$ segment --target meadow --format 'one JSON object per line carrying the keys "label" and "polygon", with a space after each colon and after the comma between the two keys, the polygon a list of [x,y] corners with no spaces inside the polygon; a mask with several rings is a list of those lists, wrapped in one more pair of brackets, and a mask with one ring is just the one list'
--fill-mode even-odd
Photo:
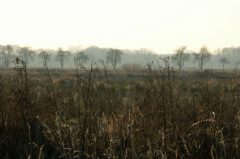
{"label": "meadow", "polygon": [[196,159],[219,159],[240,158],[240,82],[236,72],[208,71],[198,72],[194,71],[176,72],[166,60],[164,67],[154,70],[149,63],[143,70],[125,72],[120,70],[116,71],[107,69],[104,63],[98,66],[93,65],[89,68],[79,68],[66,70],[54,69],[28,69],[19,61],[15,61],[15,68],[1,69],[0,80],[0,158],[7,159],[17,158],[22,159],[53,159],[57,158],[64,159],[101,158],[129,159],[156,158],[164,159],[169,158],[183,159],[187,158]]}

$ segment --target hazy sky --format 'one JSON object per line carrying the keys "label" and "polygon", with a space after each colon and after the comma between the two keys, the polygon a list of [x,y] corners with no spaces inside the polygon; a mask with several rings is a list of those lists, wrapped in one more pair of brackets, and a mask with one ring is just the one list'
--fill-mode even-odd
{"label": "hazy sky", "polygon": [[240,46],[240,0],[0,0],[0,44],[11,44],[26,45],[39,48],[39,47],[52,48],[74,46],[78,45],[87,46],[95,45],[101,47],[109,47],[135,49],[142,48],[149,48],[159,53],[168,53],[174,51],[178,46],[185,45],[191,49],[195,50],[203,45],[207,45],[211,49],[228,46]]}

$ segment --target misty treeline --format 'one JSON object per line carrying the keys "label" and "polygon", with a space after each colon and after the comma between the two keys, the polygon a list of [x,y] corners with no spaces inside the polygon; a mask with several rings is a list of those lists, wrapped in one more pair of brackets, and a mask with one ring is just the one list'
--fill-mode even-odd
{"label": "misty treeline", "polygon": [[159,59],[169,56],[170,60],[170,64],[177,69],[181,70],[195,70],[218,69],[229,70],[238,68],[238,66],[240,63],[240,47],[232,47],[220,49],[217,49],[213,51],[209,51],[207,47],[201,47],[198,51],[194,51],[188,50],[188,48],[183,46],[183,47],[178,48],[171,53],[167,54],[159,54],[149,49],[143,48],[136,50],[125,49],[125,50],[106,48],[101,48],[96,46],[92,46],[84,49],[78,48],[70,48],[67,50],[60,48],[55,50],[51,49],[33,49],[30,47],[22,47],[15,45],[0,45],[0,68],[7,68],[12,66],[12,62],[16,57],[26,62],[27,67],[36,68],[41,68],[45,67],[54,68],[65,69],[74,68],[77,66],[91,67],[91,64],[95,64],[100,61],[104,61],[110,69],[137,70],[145,67],[148,63],[152,63],[152,67],[157,69],[161,64],[159,63]]}

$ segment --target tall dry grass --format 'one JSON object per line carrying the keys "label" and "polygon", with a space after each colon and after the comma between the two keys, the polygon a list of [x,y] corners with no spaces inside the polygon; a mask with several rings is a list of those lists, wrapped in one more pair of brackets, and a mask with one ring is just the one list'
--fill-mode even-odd
{"label": "tall dry grass", "polygon": [[25,158],[41,159],[50,158],[61,158],[65,159],[86,158],[163,158],[236,158],[240,158],[240,137],[239,133],[240,115],[239,111],[240,97],[240,84],[237,78],[230,80],[179,80],[175,71],[169,64],[168,59],[162,59],[164,66],[152,71],[151,62],[147,66],[143,79],[135,80],[119,80],[120,76],[114,80],[109,74],[104,61],[100,61],[100,65],[92,64],[91,68],[76,67],[74,74],[69,75],[68,73],[59,71],[54,73],[46,67],[45,73],[33,70],[27,71],[24,62],[18,59],[15,63],[15,70],[2,71],[0,78],[0,158]]}

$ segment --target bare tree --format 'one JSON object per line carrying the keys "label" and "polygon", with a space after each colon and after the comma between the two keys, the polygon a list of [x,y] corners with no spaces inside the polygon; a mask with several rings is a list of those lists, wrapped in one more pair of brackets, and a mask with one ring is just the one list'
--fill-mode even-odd
{"label": "bare tree", "polygon": [[44,50],[40,50],[40,52],[38,56],[42,59],[43,67],[46,68],[47,66],[48,61],[50,60],[50,56],[48,51]]}
{"label": "bare tree", "polygon": [[86,55],[84,51],[80,51],[78,52],[77,52],[74,58],[75,65],[78,67],[83,67],[85,63],[89,60],[88,56]]}
{"label": "bare tree", "polygon": [[197,61],[200,69],[202,72],[204,64],[208,61],[209,61],[209,60],[211,56],[211,55],[207,47],[206,48],[205,46],[201,48],[199,53],[195,53],[194,56],[195,56],[194,61]]}
{"label": "bare tree", "polygon": [[237,69],[240,64],[240,61],[236,61],[235,63],[234,72],[234,79],[236,79]]}
{"label": "bare tree", "polygon": [[5,56],[3,56],[4,52],[4,46],[0,45],[0,58],[1,62],[5,63],[4,62],[3,58],[4,59],[3,57]]}
{"label": "bare tree", "polygon": [[123,54],[121,50],[115,49],[110,49],[107,53],[106,57],[107,61],[107,62],[111,64],[114,70],[115,70],[118,63],[121,62],[121,58],[122,54]]}
{"label": "bare tree", "polygon": [[70,54],[70,52],[68,51],[64,51],[60,48],[59,48],[57,53],[56,60],[57,61],[59,61],[61,66],[62,71],[64,67],[64,65],[65,63],[68,58],[68,57]]}
{"label": "bare tree", "polygon": [[172,57],[172,59],[177,65],[180,71],[181,73],[184,66],[186,60],[189,60],[189,56],[190,58],[189,54],[186,53],[186,47],[184,46],[179,48],[174,52],[176,52]]}
{"label": "bare tree", "polygon": [[22,47],[24,48],[20,48],[19,51],[20,58],[23,59],[24,63],[25,61],[26,66],[29,64],[30,60],[33,60],[35,56],[35,52],[28,47]]}
{"label": "bare tree", "polygon": [[225,69],[225,64],[229,64],[230,63],[228,59],[225,57],[221,57],[223,58],[220,58],[219,62],[222,63],[223,68],[223,72]]}
{"label": "bare tree", "polygon": [[10,65],[11,58],[13,57],[13,50],[14,52],[13,46],[9,45],[5,45],[7,46],[1,46],[1,53],[0,51],[3,61],[3,62],[6,68],[8,68]]}

